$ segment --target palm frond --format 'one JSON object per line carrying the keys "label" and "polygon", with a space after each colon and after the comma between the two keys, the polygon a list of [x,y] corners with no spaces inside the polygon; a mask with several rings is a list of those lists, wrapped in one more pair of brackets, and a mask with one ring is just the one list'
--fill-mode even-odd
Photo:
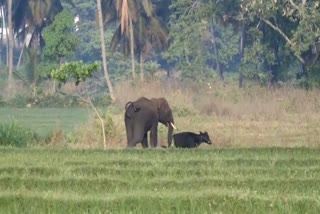
{"label": "palm frond", "polygon": [[152,16],[154,12],[154,8],[152,2],[149,0],[139,0],[141,1],[141,5],[145,14],[148,16],[146,17],[150,17]]}

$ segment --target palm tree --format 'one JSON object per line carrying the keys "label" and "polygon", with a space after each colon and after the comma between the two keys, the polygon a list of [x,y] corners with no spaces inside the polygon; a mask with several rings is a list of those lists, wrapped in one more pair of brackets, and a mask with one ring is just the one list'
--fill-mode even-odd
{"label": "palm tree", "polygon": [[0,0],[0,15],[2,19],[1,23],[0,24],[1,28],[0,43],[0,63],[2,63],[3,49],[2,50],[3,40],[3,35],[4,29],[6,29],[5,13],[4,12],[5,4],[6,4],[5,0]]}
{"label": "palm tree", "polygon": [[166,27],[162,24],[159,17],[153,16],[149,18],[151,19],[146,20],[145,24],[140,28],[138,49],[140,57],[140,75],[141,81],[144,81],[144,57],[145,55],[149,55],[152,49],[156,50],[161,51],[167,48],[168,46],[168,31]]}
{"label": "palm tree", "polygon": [[[153,10],[153,6],[150,0],[104,0],[103,5],[104,19],[106,24],[117,19],[120,21],[117,29],[114,35],[113,40],[111,45],[111,49],[117,45],[114,44],[118,44],[121,40],[125,45],[123,50],[125,55],[127,55],[127,51],[130,50],[131,57],[132,71],[132,75],[134,80],[136,76],[135,69],[135,51],[136,47],[135,40],[135,29],[139,20],[141,16],[146,15],[147,17],[151,16]],[[129,49],[127,47],[129,43]]]}
{"label": "palm tree", "polygon": [[112,100],[115,101],[115,98],[112,85],[109,76],[107,66],[106,52],[104,36],[103,15],[102,17],[102,7],[101,0],[97,0],[97,10],[98,22],[100,34],[101,49],[103,66],[104,74],[106,79],[108,90],[109,88],[110,95]]}
{"label": "palm tree", "polygon": [[43,39],[41,33],[44,27],[51,23],[56,15],[61,12],[63,8],[61,4],[60,0],[16,0],[20,3],[16,5],[15,13],[13,15],[15,26],[15,31],[20,37],[24,39],[27,34],[31,35],[31,40],[26,46],[32,45],[35,49],[41,49],[43,45]]}
{"label": "palm tree", "polygon": [[130,50],[132,66],[132,75],[135,79],[135,54],[139,54],[140,58],[140,69],[141,67],[140,77],[143,82],[144,76],[143,67],[144,55],[149,53],[152,47],[159,49],[167,48],[167,30],[161,23],[160,18],[156,15],[158,11],[156,9],[151,0],[110,0],[104,0],[104,14],[106,23],[110,22],[118,18],[120,19],[118,26],[111,40],[111,51],[114,52],[119,44],[123,55],[128,56]]}

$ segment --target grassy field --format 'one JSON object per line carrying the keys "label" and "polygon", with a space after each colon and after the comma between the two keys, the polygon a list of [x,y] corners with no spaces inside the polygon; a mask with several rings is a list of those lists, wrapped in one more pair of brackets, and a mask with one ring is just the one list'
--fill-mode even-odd
{"label": "grassy field", "polygon": [[25,126],[35,131],[42,136],[47,134],[57,129],[61,129],[65,132],[69,132],[73,130],[78,126],[83,123],[85,123],[88,118],[90,110],[83,108],[0,108],[0,122],[13,120],[24,126]]}
{"label": "grassy field", "polygon": [[105,151],[91,150],[29,149],[20,150],[18,149],[0,148],[0,213],[7,213],[320,213],[320,150],[299,148],[291,149],[270,148],[266,149],[205,149],[183,150],[174,149],[142,150],[111,150]]}

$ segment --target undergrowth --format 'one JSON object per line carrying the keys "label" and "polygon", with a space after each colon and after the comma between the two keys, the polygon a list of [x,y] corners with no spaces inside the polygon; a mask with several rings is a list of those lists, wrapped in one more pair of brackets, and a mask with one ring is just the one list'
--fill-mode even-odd
{"label": "undergrowth", "polygon": [[8,146],[21,147],[25,147],[33,143],[36,143],[39,137],[31,130],[18,124],[18,123],[12,120],[13,121],[7,122],[1,122],[0,125],[0,146]]}
{"label": "undergrowth", "polygon": [[[133,85],[129,82],[119,82],[114,89],[117,98],[115,103],[109,104],[109,99],[105,96],[94,102],[103,118],[105,123],[108,148],[126,148],[126,136],[124,124],[124,105],[129,101],[133,101],[142,96],[149,98],[156,97],[166,97],[172,109],[176,127],[179,129],[174,132],[190,131],[194,132],[207,131],[213,143],[212,147],[294,147],[299,146],[318,147],[320,135],[320,94],[318,88],[308,91],[290,86],[267,88],[252,84],[240,89],[235,82],[205,82],[201,85],[188,82],[188,83],[173,81],[165,84],[161,81],[156,80]],[[100,122],[97,118],[92,108],[85,106],[92,115],[85,121],[76,123],[73,132],[66,132],[62,126],[57,126],[47,137],[46,143],[52,146],[69,146],[73,148],[103,148],[103,142]],[[158,138],[161,145],[167,145],[167,128],[160,124]],[[46,120],[46,114],[42,114],[42,120]]]}

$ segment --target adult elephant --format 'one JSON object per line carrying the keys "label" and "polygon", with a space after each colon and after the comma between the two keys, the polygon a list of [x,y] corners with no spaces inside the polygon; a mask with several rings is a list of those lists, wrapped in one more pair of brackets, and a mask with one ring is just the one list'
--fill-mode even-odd
{"label": "adult elephant", "polygon": [[172,135],[173,129],[177,129],[174,125],[174,120],[172,112],[170,107],[166,99],[162,97],[160,98],[156,98],[148,99],[144,97],[141,97],[135,101],[129,102],[125,105],[125,113],[124,117],[126,130],[127,140],[127,147],[135,147],[138,143],[142,143],[143,148],[148,148],[148,139],[147,134],[150,130],[150,135],[151,147],[157,147],[158,125],[158,121],[168,127],[168,146],[170,146],[172,142]]}

